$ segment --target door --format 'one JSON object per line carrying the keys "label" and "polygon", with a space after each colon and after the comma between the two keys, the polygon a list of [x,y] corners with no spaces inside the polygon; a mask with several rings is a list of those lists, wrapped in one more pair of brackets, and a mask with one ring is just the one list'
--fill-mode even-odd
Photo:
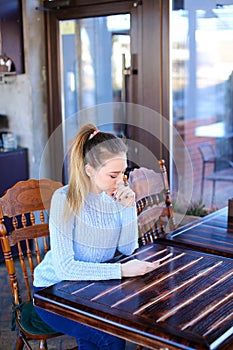
{"label": "door", "polygon": [[149,0],[139,1],[104,1],[100,3],[93,1],[71,1],[69,5],[59,1],[45,1],[44,6],[50,11],[46,12],[48,71],[49,129],[50,136],[56,132],[61,141],[52,146],[50,161],[53,178],[60,180],[60,168],[63,163],[63,177],[66,183],[68,177],[66,159],[71,141],[81,123],[87,121],[94,122],[102,130],[108,130],[126,138],[129,145],[130,162],[132,165],[157,167],[157,158],[168,158],[169,143],[163,149],[163,118],[168,118],[168,82],[168,59],[164,59],[169,44],[166,38],[168,34],[168,0],[164,1]]}
{"label": "door", "polygon": [[[87,122],[91,122],[98,126],[102,131],[107,131],[112,132],[124,138],[126,133],[125,127],[126,123],[123,106],[121,102],[125,102],[127,97],[127,75],[130,74],[131,59],[130,46],[130,13],[123,14],[66,20],[59,22],[59,34],[61,46],[61,59],[60,63],[61,69],[61,82],[62,86],[61,95],[62,106],[63,142],[64,152],[68,153],[70,144],[80,125]],[[68,180],[67,167],[65,165],[65,180]]]}

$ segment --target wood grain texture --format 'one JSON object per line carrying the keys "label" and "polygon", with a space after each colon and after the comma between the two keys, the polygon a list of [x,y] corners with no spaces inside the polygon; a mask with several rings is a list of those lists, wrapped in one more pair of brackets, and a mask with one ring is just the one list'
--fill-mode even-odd
{"label": "wood grain texture", "polygon": [[227,207],[215,212],[205,217],[190,224],[184,226],[167,235],[159,240],[160,243],[173,244],[209,253],[223,256],[233,258],[233,223],[228,223],[228,212]]}
{"label": "wood grain texture", "polygon": [[34,300],[36,305],[67,317],[108,332],[153,349],[164,346],[170,349],[222,349],[233,331],[233,292],[232,288],[233,274],[233,260],[214,256],[177,247],[168,247],[158,244],[151,244],[141,248],[129,259],[135,258],[148,261],[154,261],[170,253],[173,255],[161,264],[156,270],[142,277],[130,278],[108,281],[65,281],[37,293]]}

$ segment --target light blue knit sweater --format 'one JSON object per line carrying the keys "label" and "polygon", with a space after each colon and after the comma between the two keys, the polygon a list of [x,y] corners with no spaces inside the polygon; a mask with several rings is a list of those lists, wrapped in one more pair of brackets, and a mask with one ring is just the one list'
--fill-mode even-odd
{"label": "light blue knit sweater", "polygon": [[64,221],[63,214],[67,191],[68,186],[64,186],[55,192],[52,199],[49,222],[51,249],[46,255],[44,259],[36,268],[34,272],[34,286],[39,287],[44,287],[49,286],[63,280],[96,280],[121,279],[121,269],[119,263],[105,263],[113,257],[117,248],[122,253],[129,256],[138,246],[138,234],[136,210],[136,206],[130,207],[126,207],[116,202],[104,192],[100,194],[94,194],[90,193],[85,201],[85,205],[79,216],[77,215],[70,220]]}

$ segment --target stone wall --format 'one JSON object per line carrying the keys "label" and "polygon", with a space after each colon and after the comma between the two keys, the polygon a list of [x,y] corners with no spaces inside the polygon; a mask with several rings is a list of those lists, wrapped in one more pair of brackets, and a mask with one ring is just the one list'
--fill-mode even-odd
{"label": "stone wall", "polygon": [[0,83],[0,114],[8,115],[9,121],[9,130],[18,135],[18,141],[20,146],[29,148],[29,155],[30,177],[39,178],[39,170],[41,155],[47,140],[47,121],[46,98],[46,84],[44,32],[44,16],[43,12],[36,10],[36,6],[39,6],[40,0],[22,0],[23,12],[23,28],[24,46],[25,68],[25,74],[20,74],[6,84]]}

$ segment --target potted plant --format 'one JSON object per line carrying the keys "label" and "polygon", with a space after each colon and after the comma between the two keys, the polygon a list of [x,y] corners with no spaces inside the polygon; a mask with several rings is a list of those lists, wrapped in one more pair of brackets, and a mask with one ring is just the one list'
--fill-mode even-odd
{"label": "potted plant", "polygon": [[[174,207],[175,215],[178,226],[182,226],[191,222],[207,215],[216,210],[217,210],[217,208],[207,209],[205,205],[201,200],[198,201],[193,201],[188,205],[183,205],[182,208],[176,205]],[[187,208],[187,210],[185,209],[183,208]]]}

